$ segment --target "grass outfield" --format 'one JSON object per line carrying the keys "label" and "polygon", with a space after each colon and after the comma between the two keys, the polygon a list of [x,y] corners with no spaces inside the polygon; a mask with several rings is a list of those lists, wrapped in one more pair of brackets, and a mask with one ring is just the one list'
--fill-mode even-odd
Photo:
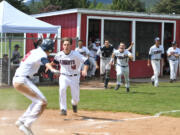
{"label": "grass outfield", "polygon": [[[124,112],[131,112],[140,114],[144,114],[153,115],[159,112],[164,111],[176,110],[180,110],[180,83],[172,83],[174,84],[166,83],[161,83],[159,88],[155,88],[149,83],[141,83],[137,84],[132,84],[131,91],[130,93],[126,93],[124,87],[120,88],[117,92],[112,89],[106,90],[81,90],[80,99],[81,99],[78,108],[84,110],[88,110],[95,111],[99,110],[101,111]],[[30,101],[16,91],[12,88],[0,89],[0,110],[9,109],[26,109]],[[48,100],[48,109],[59,109],[58,94],[58,86],[39,87],[44,94]],[[70,90],[68,88],[68,108],[71,109],[70,98],[71,98],[70,94]],[[165,114],[171,116],[180,117],[180,113],[171,113],[169,114]]]}

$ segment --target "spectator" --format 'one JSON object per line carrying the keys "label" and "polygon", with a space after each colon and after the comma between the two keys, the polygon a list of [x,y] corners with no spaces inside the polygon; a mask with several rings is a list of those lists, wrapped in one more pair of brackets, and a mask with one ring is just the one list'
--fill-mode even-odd
{"label": "spectator", "polygon": [[20,62],[20,58],[21,60],[22,56],[20,56],[20,52],[18,51],[20,47],[17,43],[14,47],[14,50],[12,54],[11,62],[13,62],[13,64],[19,64]]}

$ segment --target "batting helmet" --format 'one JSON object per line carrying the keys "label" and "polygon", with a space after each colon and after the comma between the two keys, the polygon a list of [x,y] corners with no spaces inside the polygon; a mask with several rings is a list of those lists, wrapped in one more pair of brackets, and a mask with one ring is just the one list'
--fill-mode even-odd
{"label": "batting helmet", "polygon": [[45,39],[45,41],[44,39],[41,45],[41,48],[45,51],[47,51],[51,53],[53,52],[54,48],[54,44],[53,40],[49,39]]}

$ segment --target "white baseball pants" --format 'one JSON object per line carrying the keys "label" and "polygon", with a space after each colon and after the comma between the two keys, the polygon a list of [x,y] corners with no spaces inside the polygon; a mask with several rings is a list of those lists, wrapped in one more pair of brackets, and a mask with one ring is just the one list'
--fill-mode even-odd
{"label": "white baseball pants", "polygon": [[16,83],[25,85],[26,86],[37,96],[35,97],[30,96],[28,93],[23,93],[24,97],[25,96],[32,101],[32,105],[31,103],[28,108],[24,114],[18,119],[19,121],[23,122],[26,127],[30,127],[33,122],[39,117],[42,112],[43,108],[44,110],[43,105],[48,103],[46,99],[39,89],[33,84],[31,80],[26,77],[14,77],[13,80],[13,86]]}
{"label": "white baseball pants", "polygon": [[152,81],[154,81],[154,86],[156,86],[156,88],[159,84],[158,75],[159,77],[160,71],[160,60],[151,60],[151,62],[154,74],[151,78]]}
{"label": "white baseball pants", "polygon": [[100,73],[101,75],[105,74],[106,69],[107,70],[110,70],[111,69],[111,65],[109,64],[111,59],[112,58],[101,58],[100,61]]}
{"label": "white baseball pants", "polygon": [[93,57],[89,57],[90,66],[88,72],[88,76],[94,76],[96,71],[96,63],[94,58]]}
{"label": "white baseball pants", "polygon": [[125,67],[119,66],[121,65],[116,65],[116,69],[117,81],[117,85],[121,85],[122,83],[121,78],[122,80],[122,75],[124,75],[125,81],[125,87],[128,88],[130,87],[129,73],[129,66]]}
{"label": "white baseball pants", "polygon": [[79,88],[80,78],[79,74],[78,76],[74,76],[60,75],[59,80],[59,92],[60,96],[59,97],[60,107],[61,111],[62,109],[67,110],[67,100],[66,91],[68,86],[70,86],[72,99],[71,101],[72,105],[77,105],[79,101],[79,96],[80,92]]}
{"label": "white baseball pants", "polygon": [[178,68],[178,64],[179,64],[178,60],[175,61],[169,60],[170,70],[170,79],[174,80],[175,79],[176,79],[177,72]]}

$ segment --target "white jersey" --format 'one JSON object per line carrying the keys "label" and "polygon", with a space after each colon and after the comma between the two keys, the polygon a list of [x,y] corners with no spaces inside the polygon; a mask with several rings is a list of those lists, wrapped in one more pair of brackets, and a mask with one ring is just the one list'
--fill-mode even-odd
{"label": "white jersey", "polygon": [[164,54],[164,49],[162,45],[160,45],[158,49],[156,46],[157,45],[153,45],[150,49],[149,51],[149,55],[151,55],[151,60],[160,60],[161,59],[161,55]]}
{"label": "white jersey", "polygon": [[89,56],[89,52],[90,53],[88,49],[89,48],[87,48],[83,46],[82,48],[77,47],[75,50],[76,51],[77,51],[82,55],[86,57]]}
{"label": "white jersey", "polygon": [[55,61],[59,62],[60,66],[61,66],[60,71],[61,74],[72,75],[76,74],[80,74],[81,66],[81,65],[88,59],[79,53],[80,52],[75,51],[71,51],[70,54],[66,55],[63,51],[60,51],[59,54],[58,52],[54,58]]}
{"label": "white jersey", "polygon": [[121,53],[119,50],[115,50],[114,53],[114,54],[117,58],[117,65],[122,66],[128,66],[129,59],[130,58],[128,57],[133,55],[127,50],[125,50],[125,51]]}
{"label": "white jersey", "polygon": [[30,52],[26,54],[24,58],[22,60],[20,64],[20,65],[16,71],[15,76],[27,76],[31,77],[36,73],[37,73],[39,68],[42,63],[42,61],[41,63],[42,58],[46,58],[47,60],[47,54],[43,51],[41,47],[39,47],[39,48],[31,50]]}
{"label": "white jersey", "polygon": [[89,50],[90,54],[89,53],[90,57],[96,58],[95,57],[97,52],[100,47],[99,45],[97,48],[96,44],[93,43],[92,46],[93,47]]}
{"label": "white jersey", "polygon": [[[179,48],[173,49],[175,48],[171,47],[167,50],[167,53],[168,55],[172,53],[175,54],[180,54],[180,49]],[[171,60],[175,61],[179,59],[179,58],[176,57],[172,55],[167,58],[170,60]]]}

